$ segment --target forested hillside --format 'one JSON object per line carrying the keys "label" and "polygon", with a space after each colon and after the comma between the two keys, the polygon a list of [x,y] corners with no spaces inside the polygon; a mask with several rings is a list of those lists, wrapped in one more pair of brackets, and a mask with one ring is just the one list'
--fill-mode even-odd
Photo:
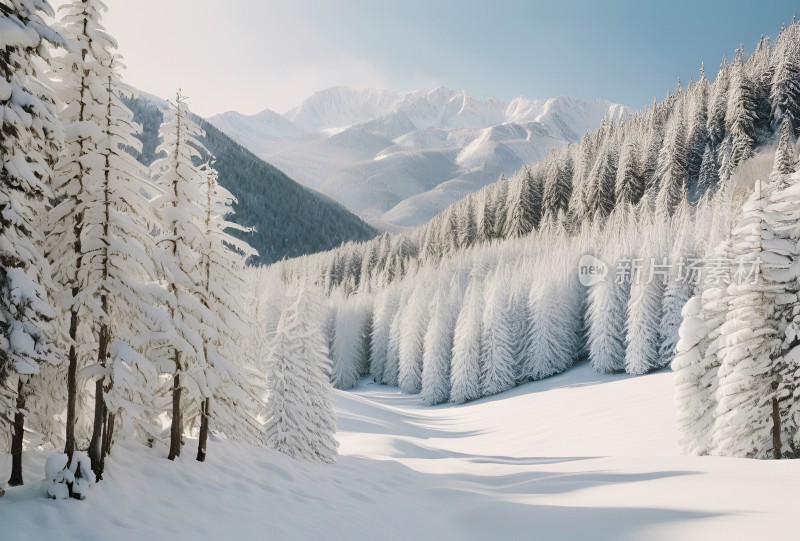
{"label": "forested hillside", "polygon": [[790,121],[793,137],[799,128],[795,119],[800,117],[800,40],[797,23],[790,26],[773,42],[764,37],[750,56],[740,46],[731,61],[722,60],[716,81],[710,82],[702,68],[698,79],[684,87],[679,84],[662,102],[654,102],[650,108],[617,122],[605,122],[598,130],[585,134],[579,143],[551,151],[547,158],[462,199],[424,225],[403,236],[377,238],[363,245],[348,246],[320,258],[328,260],[319,264],[332,285],[348,283],[348,289],[362,281],[361,266],[348,263],[347,259],[366,260],[370,275],[384,283],[390,282],[415,260],[417,264],[433,263],[474,245],[535,234],[546,225],[561,225],[574,232],[584,224],[604,221],[619,206],[644,207],[664,218],[671,216],[683,198],[694,204],[705,194],[712,194],[731,179],[740,164],[753,157],[759,147],[774,142],[774,135],[784,117]]}
{"label": "forested hillside", "polygon": [[[419,393],[424,403],[463,402],[504,391],[523,382],[546,378],[586,359],[597,372],[641,374],[669,366],[680,350],[687,440],[710,432],[713,408],[720,409],[715,445],[686,443],[687,450],[760,457],[769,452],[769,427],[760,415],[756,443],[741,436],[733,445],[729,420],[742,413],[734,398],[718,398],[707,386],[719,370],[720,385],[749,388],[750,396],[777,397],[787,443],[796,433],[795,408],[787,397],[799,390],[797,372],[764,352],[765,380],[754,381],[734,344],[750,339],[736,331],[768,323],[775,340],[753,340],[754,346],[775,353],[778,336],[786,340],[784,353],[791,350],[798,322],[787,323],[791,307],[773,308],[786,317],[761,316],[754,295],[771,295],[785,304],[796,290],[785,274],[759,289],[746,287],[764,262],[791,266],[798,258],[792,220],[797,221],[795,181],[786,176],[797,168],[796,138],[800,109],[800,24],[786,26],[774,43],[764,37],[750,56],[740,46],[731,61],[723,61],[715,81],[709,81],[702,69],[698,80],[677,88],[647,110],[619,122],[608,122],[576,144],[552,152],[548,158],[459,201],[427,224],[406,235],[383,235],[373,241],[283,263],[286,280],[322,279],[330,295],[334,318],[328,329],[334,365],[333,382],[339,389],[354,386],[362,374],[410,393]],[[712,334],[693,350],[691,339],[679,347],[683,308],[693,296],[703,296],[705,309],[696,316]],[[758,180],[769,181],[770,200],[751,193]],[[709,343],[728,348],[725,358],[704,348]],[[579,273],[592,265],[598,275],[579,281]],[[704,298],[727,290],[722,305]],[[781,373],[780,383],[770,389],[771,374]],[[736,313],[739,302],[754,313]],[[692,340],[697,325],[684,331]],[[774,231],[762,224],[779,223]],[[702,413],[705,424],[694,424]]]}
{"label": "forested hillside", "polygon": [[[219,182],[237,198],[236,213],[232,218],[235,223],[254,228],[254,232],[236,232],[237,237],[244,238],[260,253],[254,261],[267,264],[286,258],[328,250],[349,241],[365,241],[378,234],[373,228],[329,198],[300,185],[238,144],[200,117],[194,117],[205,133],[201,140],[210,153],[216,157],[215,167],[219,172]],[[145,96],[125,100],[134,113],[134,119],[144,127],[140,137],[144,149],[135,155],[143,164],[150,165],[156,158],[156,148],[158,144],[158,129],[163,115],[160,102]]]}

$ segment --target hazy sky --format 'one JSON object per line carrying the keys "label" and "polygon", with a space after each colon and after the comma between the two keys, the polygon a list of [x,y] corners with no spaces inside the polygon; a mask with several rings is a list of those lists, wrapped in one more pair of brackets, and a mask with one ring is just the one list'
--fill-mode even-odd
{"label": "hazy sky", "polygon": [[750,52],[761,34],[776,35],[782,23],[790,21],[797,4],[789,0],[361,0],[103,0],[110,7],[104,24],[119,41],[119,50],[128,65],[126,80],[135,86],[165,98],[180,88],[190,97],[193,110],[206,116],[232,109],[251,114],[268,107],[282,113],[315,91],[338,84],[377,86],[401,91],[442,85],[480,96],[545,98],[563,94],[586,98],[602,97],[639,108],[656,96],[661,97],[678,82],[695,76],[702,60],[712,76],[723,55],[731,53],[741,41]]}

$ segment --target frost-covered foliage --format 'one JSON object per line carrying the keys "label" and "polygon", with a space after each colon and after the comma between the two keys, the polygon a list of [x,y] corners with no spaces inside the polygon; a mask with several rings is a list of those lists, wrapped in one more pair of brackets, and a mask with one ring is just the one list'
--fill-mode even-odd
{"label": "frost-covered foliage", "polygon": [[[136,440],[159,449],[169,423],[170,459],[178,456],[186,436],[198,436],[198,460],[205,459],[209,432],[256,444],[266,444],[266,352],[286,306],[281,277],[272,270],[248,270],[244,263],[256,253],[243,239],[253,231],[229,221],[236,198],[221,186],[213,157],[200,143],[211,139],[194,122],[181,95],[165,114],[152,173],[133,157],[145,151],[139,139],[141,131],[126,103],[137,103],[122,80],[116,41],[105,30],[100,19],[107,8],[101,0],[75,0],[60,7],[59,34],[45,24],[42,15],[55,16],[46,0],[3,0],[0,4],[0,120],[0,174],[0,393],[1,451],[13,453],[10,486],[22,485],[22,456],[24,448],[64,448],[65,453],[52,456],[46,471],[50,497],[85,497],[91,476],[102,480],[104,461],[117,439]],[[335,420],[332,413],[326,361],[322,362],[307,390],[317,436],[305,439],[305,449],[327,463],[335,457]],[[361,308],[358,337],[370,336],[372,305]],[[365,371],[366,356],[361,352],[353,373]],[[302,347],[317,337],[292,337]],[[63,48],[50,58],[51,45]],[[361,351],[369,350],[369,340],[363,340]]]}
{"label": "frost-covered foliage", "polygon": [[799,448],[797,406],[798,378],[798,291],[800,284],[797,220],[800,216],[800,174],[782,174],[782,160],[775,159],[776,168],[768,185],[756,182],[755,190],[746,203],[728,238],[705,264],[711,269],[720,254],[734,260],[732,278],[724,283],[715,283],[690,300],[685,307],[677,357],[674,363],[680,441],[683,451],[689,454],[704,454],[756,458],[778,458],[797,455]]}
{"label": "frost-covered foliage", "polygon": [[[545,224],[539,234],[455,252],[443,261],[417,264],[383,289],[368,281],[332,288],[328,301],[335,315],[331,335],[334,384],[347,388],[368,372],[379,383],[398,385],[404,393],[420,393],[423,403],[436,404],[448,400],[457,404],[505,391],[520,383],[550,377],[587,358],[600,373],[622,372],[643,374],[670,364],[674,355],[680,312],[701,278],[696,271],[696,261],[711,249],[707,233],[729,222],[732,201],[725,189],[693,206],[684,200],[673,215],[665,216],[651,208],[646,196],[637,206],[614,209],[607,219],[573,232],[553,223]],[[579,282],[579,262],[585,254],[593,254],[609,267],[605,279],[588,286]],[[288,284],[302,280],[324,256],[291,260],[277,265]],[[367,307],[373,318],[351,315],[354,306]],[[367,351],[359,330],[365,324],[372,341]],[[360,363],[366,351],[369,364]]]}
{"label": "frost-covered foliage", "polygon": [[[59,116],[66,128],[66,141],[57,165],[53,189],[60,203],[52,209],[48,222],[47,246],[59,292],[58,300],[68,327],[69,365],[68,427],[73,431],[78,382],[72,380],[77,369],[94,382],[95,416],[89,452],[97,475],[102,475],[102,456],[109,451],[115,424],[129,437],[136,431],[146,431],[146,404],[152,404],[157,375],[154,365],[136,349],[154,328],[148,321],[162,317],[160,288],[147,286],[156,279],[155,241],[149,229],[155,221],[154,211],[142,194],[153,186],[140,164],[124,149],[139,144],[135,137],[138,130],[120,96],[128,90],[120,79],[121,64],[113,52],[117,43],[104,31],[100,19],[106,7],[99,1],[87,0],[65,5],[61,13],[65,36],[73,40],[76,48],[56,60],[59,94],[65,105]],[[67,453],[70,458],[75,447],[74,434],[67,433]]]}
{"label": "frost-covered foliage", "polygon": [[336,460],[338,444],[334,437],[336,429],[336,418],[333,406],[333,392],[329,382],[330,366],[323,323],[326,309],[321,295],[305,284],[290,302],[280,319],[268,353],[267,370],[267,386],[270,396],[267,406],[265,432],[268,446],[295,458],[310,461],[331,463]]}
{"label": "frost-covered foliage", "polygon": [[26,389],[29,377],[39,374],[41,365],[60,363],[61,357],[54,343],[54,333],[47,323],[58,314],[50,302],[51,271],[42,249],[41,223],[45,215],[54,165],[63,134],[56,112],[56,98],[40,70],[49,60],[48,43],[63,43],[62,38],[45,23],[42,16],[54,14],[47,0],[17,0],[0,4],[0,102],[0,419],[13,420],[12,471],[9,485],[22,485],[22,456],[25,416],[25,401],[32,389]]}

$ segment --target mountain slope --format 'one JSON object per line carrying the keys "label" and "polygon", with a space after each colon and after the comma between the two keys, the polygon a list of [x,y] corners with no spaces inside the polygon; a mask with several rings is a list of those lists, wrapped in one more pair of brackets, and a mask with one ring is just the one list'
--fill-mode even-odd
{"label": "mountain slope", "polygon": [[577,141],[583,133],[598,126],[603,118],[625,116],[625,108],[603,100],[586,101],[568,97],[559,97],[544,101],[519,98],[509,101],[491,99],[481,100],[466,93],[440,88],[431,91],[393,92],[368,88],[333,87],[316,93],[282,116],[268,109],[252,117],[229,111],[211,118],[210,122],[261,157],[277,166],[305,185],[329,195],[370,222],[387,229],[405,228],[423,223],[453,202],[506,174],[545,157],[551,148]]}
{"label": "mountain slope", "polygon": [[[236,223],[256,228],[254,232],[244,234],[236,232],[259,251],[259,263],[271,263],[282,259],[331,249],[349,241],[364,241],[376,236],[375,230],[337,203],[323,195],[300,185],[272,165],[268,164],[228,137],[208,122],[198,117],[198,121],[206,134],[202,141],[211,154],[215,155],[220,184],[237,196],[236,213],[232,218]],[[143,126],[142,142],[144,148],[137,158],[147,166],[155,159],[155,149],[158,143],[158,128],[162,119],[161,109],[166,104],[158,99],[144,94],[140,97],[126,101],[135,114],[135,120]]]}

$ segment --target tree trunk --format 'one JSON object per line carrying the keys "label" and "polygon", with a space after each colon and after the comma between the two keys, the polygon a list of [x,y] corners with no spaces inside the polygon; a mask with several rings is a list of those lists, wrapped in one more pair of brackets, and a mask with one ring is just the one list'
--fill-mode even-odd
{"label": "tree trunk", "polygon": [[105,413],[105,404],[103,394],[103,382],[104,378],[101,378],[96,381],[95,394],[95,405],[93,431],[89,447],[89,456],[92,466],[92,471],[95,473],[96,481],[101,481],[104,467],[102,438]]}
{"label": "tree trunk", "polygon": [[199,436],[197,457],[197,461],[204,462],[206,455],[207,444],[209,428],[210,402],[210,398],[206,398],[201,405],[201,422]]}
{"label": "tree trunk", "polygon": [[[105,377],[101,377],[96,381],[95,398],[95,405],[93,429],[89,450],[89,455],[92,465],[92,469],[96,476],[97,481],[102,480],[102,476],[104,469],[104,428],[107,411],[104,398],[105,386],[104,387]],[[109,339],[108,326],[102,325],[99,332],[97,363],[105,367],[108,354]]]}
{"label": "tree trunk", "polygon": [[25,419],[23,411],[25,407],[26,398],[25,395],[25,386],[22,376],[19,376],[16,405],[16,411],[14,417],[14,431],[11,448],[12,452],[12,470],[10,478],[8,482],[8,486],[19,486],[23,485],[23,478],[22,457],[24,437],[24,425]]}
{"label": "tree trunk", "polygon": [[[70,315],[70,321],[69,334],[73,343],[70,345],[68,357],[67,389],[68,393],[67,402],[66,439],[64,452],[67,456],[67,468],[71,463],[75,449],[75,430],[76,416],[77,394],[77,369],[78,361],[75,343],[77,334],[78,320],[78,312],[72,311]],[[77,295],[77,291],[73,288],[73,297]]]}
{"label": "tree trunk", "polygon": [[102,454],[103,458],[110,455],[110,450],[113,444],[113,436],[115,420],[115,414],[111,412],[110,413],[106,407],[106,414],[104,422]]}
{"label": "tree trunk", "polygon": [[183,435],[183,428],[181,406],[181,398],[182,390],[180,381],[181,377],[179,369],[179,354],[175,351],[176,372],[174,376],[173,392],[172,397],[172,418],[170,440],[169,460],[173,460],[180,456],[182,435]]}
{"label": "tree trunk", "polygon": [[773,444],[773,459],[781,459],[781,424],[779,407],[779,403],[777,397],[772,397],[772,416],[773,428],[772,432]]}

